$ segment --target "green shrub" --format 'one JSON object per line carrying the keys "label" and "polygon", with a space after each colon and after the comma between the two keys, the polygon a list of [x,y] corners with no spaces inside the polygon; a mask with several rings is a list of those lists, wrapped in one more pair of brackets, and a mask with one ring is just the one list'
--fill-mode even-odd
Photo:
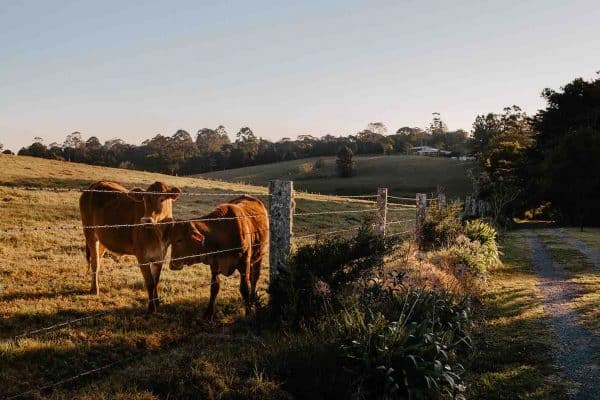
{"label": "green shrub", "polygon": [[461,213],[461,204],[458,202],[453,202],[444,207],[438,207],[435,203],[427,208],[426,217],[422,229],[423,241],[422,243],[423,247],[431,249],[432,248],[442,247],[451,245],[458,235],[462,232]]}
{"label": "green shrub", "polygon": [[467,237],[461,234],[457,239],[454,245],[450,248],[450,252],[454,258],[454,265],[460,267],[464,267],[468,273],[481,276],[485,275],[488,270],[499,262],[499,256],[495,241],[486,245],[482,245],[478,240],[471,240]]}
{"label": "green shrub", "polygon": [[320,158],[316,160],[314,164],[314,169],[318,169],[317,170],[325,168],[326,164],[325,160],[322,158]]}
{"label": "green shrub", "polygon": [[497,232],[491,225],[481,220],[472,220],[470,221],[466,221],[463,230],[464,234],[471,240],[479,241],[483,245],[491,245],[496,246],[496,242]]}
{"label": "green shrub", "polygon": [[384,239],[374,233],[370,223],[365,223],[358,232],[357,237],[349,239],[334,238],[300,247],[290,260],[290,272],[280,274],[278,283],[270,289],[270,308],[274,315],[282,318],[285,323],[295,325],[320,318],[326,307],[338,307],[345,296],[345,290],[364,276],[383,267],[383,257],[396,241],[392,239]]}

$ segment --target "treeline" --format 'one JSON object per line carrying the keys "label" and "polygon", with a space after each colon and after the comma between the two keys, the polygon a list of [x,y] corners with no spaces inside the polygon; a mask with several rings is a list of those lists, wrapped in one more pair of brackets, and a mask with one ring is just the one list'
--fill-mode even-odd
{"label": "treeline", "polygon": [[179,130],[171,136],[157,135],[138,146],[127,143],[120,139],[107,140],[103,145],[95,136],[85,140],[80,132],[70,133],[62,144],[56,143],[45,145],[42,138],[36,138],[33,144],[20,150],[17,154],[98,165],[127,168],[182,175],[192,174],[310,157],[333,156],[346,145],[355,154],[408,154],[414,146],[429,146],[449,151],[456,156],[464,155],[470,152],[470,138],[465,130],[449,131],[437,113],[434,117],[430,128],[402,127],[393,134],[389,134],[384,124],[378,122],[369,124],[365,129],[353,135],[338,137],[327,135],[319,138],[311,135],[300,135],[294,140],[287,138],[274,142],[259,137],[248,127],[241,128],[235,135],[233,141],[223,125],[214,129],[204,128],[199,130],[194,137],[186,130]]}
{"label": "treeline", "polygon": [[490,202],[494,219],[518,216],[535,217],[554,220],[573,225],[600,225],[600,133],[600,79],[588,81],[578,78],[564,86],[561,90],[546,89],[541,93],[547,103],[546,107],[530,118],[517,106],[507,108],[500,114],[491,113],[478,116],[473,127],[473,147],[479,167],[473,177],[476,195]]}

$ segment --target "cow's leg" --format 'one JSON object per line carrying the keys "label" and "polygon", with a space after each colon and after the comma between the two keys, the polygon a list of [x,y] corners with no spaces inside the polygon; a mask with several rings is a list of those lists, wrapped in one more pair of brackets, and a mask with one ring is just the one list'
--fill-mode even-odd
{"label": "cow's leg", "polygon": [[257,283],[260,276],[261,268],[261,261],[257,261],[253,262],[251,267],[250,282],[251,285],[250,290],[250,300],[251,304],[255,305],[257,294],[256,296],[257,287]]}
{"label": "cow's leg", "polygon": [[89,250],[89,262],[91,278],[91,284],[90,293],[92,294],[99,295],[98,275],[100,266],[100,257],[103,252],[104,248],[97,239],[93,239],[86,242],[87,247],[86,256]]}
{"label": "cow's leg", "polygon": [[158,286],[162,269],[162,263],[155,263],[157,264],[152,264],[150,268],[154,284],[153,293],[151,299],[152,304],[153,302],[154,311],[158,311],[160,303],[158,292]]}
{"label": "cow's leg", "polygon": [[156,285],[154,279],[151,269],[150,265],[140,265],[140,269],[142,273],[148,296],[148,313],[152,313],[156,310],[154,300],[154,294]]}
{"label": "cow's leg", "polygon": [[251,311],[251,304],[249,284],[250,283],[251,261],[251,255],[249,251],[245,258],[244,263],[244,269],[240,271],[240,292],[244,301],[245,305],[246,315],[249,315]]}
{"label": "cow's leg", "polygon": [[206,310],[204,314],[204,319],[212,319],[214,315],[214,306],[216,298],[220,288],[220,280],[218,275],[218,271],[211,269],[210,299]]}

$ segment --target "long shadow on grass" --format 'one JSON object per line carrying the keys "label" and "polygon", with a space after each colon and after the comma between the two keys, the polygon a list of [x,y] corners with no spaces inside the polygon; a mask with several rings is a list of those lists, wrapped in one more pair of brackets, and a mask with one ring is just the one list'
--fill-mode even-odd
{"label": "long shadow on grass", "polygon": [[[554,360],[556,349],[554,336],[546,318],[541,317],[521,318],[508,323],[498,320],[491,326],[475,335],[477,354],[470,364],[469,369],[472,377],[469,398],[496,400],[520,398],[537,399],[565,399],[568,383],[559,378],[560,371]],[[508,317],[506,308],[513,309],[503,304],[502,307],[493,307],[488,311],[493,315],[502,315]],[[522,314],[528,307],[521,305]]]}
{"label": "long shadow on grass", "polygon": [[[117,363],[108,370],[113,371],[133,364],[141,357],[170,349],[182,342],[191,340],[196,335],[203,335],[203,340],[196,344],[206,346],[206,335],[224,338],[232,326],[202,320],[199,316],[205,304],[190,300],[164,305],[159,314],[148,316],[142,308],[126,307],[112,309],[108,314],[60,329],[46,332],[16,341],[10,340],[0,341],[3,355],[0,359],[0,376],[3,383],[0,387],[0,397],[10,396],[38,387],[42,387],[112,363]],[[66,310],[37,317],[41,323],[59,322],[72,317],[92,316],[98,311],[80,312],[72,310]],[[16,315],[2,322],[4,326],[18,326],[22,329],[32,316]],[[90,380],[97,379],[103,370],[59,386],[63,388],[78,387]],[[228,308],[228,302],[226,298],[221,303],[222,308]]]}

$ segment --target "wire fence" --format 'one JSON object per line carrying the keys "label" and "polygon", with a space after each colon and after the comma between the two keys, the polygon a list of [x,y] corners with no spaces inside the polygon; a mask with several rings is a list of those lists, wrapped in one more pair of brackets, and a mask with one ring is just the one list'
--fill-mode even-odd
{"label": "wire fence", "polygon": [[[81,229],[110,229],[158,226],[169,224],[181,224],[185,223],[267,217],[264,213],[240,216],[207,218],[203,217],[184,220],[172,220],[150,223],[146,222],[119,224],[87,225],[61,225],[33,226],[25,225],[0,227],[0,233]],[[113,311],[107,310],[38,328],[25,331],[8,339],[15,343],[25,338],[43,334],[72,326],[91,319],[102,318]],[[48,390],[82,378],[111,368],[140,356],[139,354],[108,363],[104,365],[87,370],[62,380],[32,389],[8,398],[13,399]],[[200,253],[175,257],[165,257],[160,260],[143,261],[124,265],[124,267],[142,267],[154,264],[164,264],[169,262],[188,261],[192,263],[198,262],[204,257],[245,250],[247,246],[239,246],[225,249],[217,249]],[[58,192],[76,192],[113,193],[162,195],[166,192],[140,192],[134,191],[120,192],[109,190],[54,188],[2,186],[12,189]],[[380,212],[380,208],[369,207],[360,209],[342,210],[311,211],[291,213],[293,217],[307,217],[329,215],[349,215]],[[375,200],[360,200],[378,198],[378,194],[367,194],[363,195],[333,196],[308,195],[304,197],[300,196],[296,197],[308,200],[312,200],[317,196],[332,202],[341,201],[356,200],[356,204],[370,205],[377,204]],[[314,238],[331,237],[353,233],[361,229],[361,225],[355,225],[345,228],[304,234],[291,237],[295,240],[306,241]],[[387,204],[387,212],[414,210],[416,206],[416,198],[393,196],[386,197],[395,201]],[[202,196],[239,196],[246,193],[222,193],[190,192],[180,192],[179,195]],[[387,221],[383,224],[390,227],[397,226],[402,229],[407,225],[416,221],[414,218]],[[399,232],[390,232],[385,236],[393,237],[403,235],[408,235],[415,230],[403,230]],[[272,194],[258,193],[248,193],[254,195],[267,196]],[[266,246],[265,241],[251,246]],[[152,302],[159,300],[156,296],[147,301]],[[215,283],[211,282],[200,287],[209,287]],[[259,231],[253,231],[246,234],[254,234]],[[96,274],[97,270],[90,273]]]}

